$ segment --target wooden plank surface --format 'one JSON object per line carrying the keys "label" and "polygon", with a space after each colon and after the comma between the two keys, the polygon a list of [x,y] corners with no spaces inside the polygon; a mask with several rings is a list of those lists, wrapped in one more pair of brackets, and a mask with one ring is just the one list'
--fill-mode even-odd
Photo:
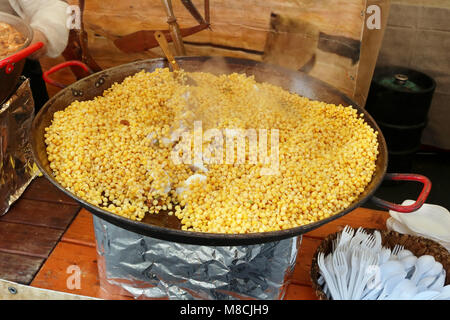
{"label": "wooden plank surface", "polygon": [[288,286],[287,291],[284,298],[286,300],[317,300],[317,297],[314,291],[311,287],[312,286],[306,286],[292,284]]}
{"label": "wooden plank surface", "polygon": [[[97,256],[95,246],[95,239],[91,213],[82,208],[65,233],[57,246],[34,279],[31,285],[36,287],[107,299],[130,299],[130,297],[110,294],[101,287],[99,282],[97,264]],[[339,231],[348,224],[355,228],[360,227],[368,228],[385,229],[385,222],[389,214],[383,211],[379,211],[362,208],[358,208],[349,214],[334,221],[303,236],[302,242],[293,274],[285,296],[285,300],[313,300],[317,298],[311,287],[310,273],[311,261],[317,247],[321,243],[322,239],[331,233]],[[67,271],[73,264],[81,269],[81,289],[68,289],[67,280],[70,275]]]}
{"label": "wooden plank surface", "polygon": [[325,225],[306,234],[306,236],[310,237],[319,238],[324,238],[330,234],[342,230],[347,224],[353,228],[357,228],[361,226],[365,228],[385,229],[385,223],[387,219],[390,215],[387,211],[382,211],[369,209],[361,207]]}
{"label": "wooden plank surface", "polygon": [[81,207],[70,204],[59,204],[51,202],[44,202],[35,200],[21,199],[12,206],[7,214],[1,217],[0,218],[0,222],[8,222],[25,224],[52,228],[56,229],[65,230]]}
{"label": "wooden plank surface", "polygon": [[31,183],[22,195],[21,198],[22,199],[36,200],[46,202],[52,202],[66,204],[78,205],[78,203],[74,200],[55,187],[49,180],[44,177],[38,177]]}
{"label": "wooden plank surface", "polygon": [[43,177],[34,180],[28,187],[20,199],[14,203],[6,214],[0,217],[0,279],[11,281],[22,284],[29,284],[60,239],[62,235],[81,207],[57,189]]}
{"label": "wooden plank surface", "polygon": [[53,248],[56,244],[63,233],[63,230],[22,224],[18,223],[0,222],[0,252],[16,253],[19,254],[43,258],[47,258]]}
{"label": "wooden plank surface", "polygon": [[44,258],[32,257],[15,254],[0,252],[0,279],[3,279],[23,284],[29,284],[33,279],[35,275],[44,261]]}
{"label": "wooden plank surface", "polygon": [[83,244],[88,246],[95,247],[95,239],[93,223],[92,214],[86,210],[87,209],[82,208],[73,222],[62,237],[62,241]]}
{"label": "wooden plank surface", "polygon": [[[56,247],[50,258],[46,262],[37,275],[31,284],[31,286],[82,295],[106,299],[132,299],[129,297],[112,295],[102,289],[99,284],[97,265],[97,254],[95,248],[78,244],[69,243],[62,240]],[[77,266],[81,272],[80,287],[72,289],[68,282],[68,278],[72,275],[70,266]]]}
{"label": "wooden plank surface", "polygon": [[310,271],[312,258],[314,254],[322,239],[311,238],[305,235],[302,240],[302,244],[299,251],[294,271],[292,278],[292,283],[297,284],[309,286],[311,285],[310,275]]}

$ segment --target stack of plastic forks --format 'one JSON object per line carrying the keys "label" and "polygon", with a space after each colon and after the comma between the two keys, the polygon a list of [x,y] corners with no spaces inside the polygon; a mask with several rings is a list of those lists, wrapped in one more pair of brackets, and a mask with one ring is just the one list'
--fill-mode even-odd
{"label": "stack of plastic forks", "polygon": [[355,231],[347,225],[342,232],[338,234],[332,245],[332,252],[327,255],[323,253],[318,253],[318,263],[321,275],[318,281],[329,298],[336,300],[372,300],[413,299],[417,300],[428,299],[450,299],[450,285],[444,287],[445,271],[440,263],[435,261],[433,257],[428,255],[417,257],[400,245],[396,245],[393,249],[382,247],[381,233],[377,230],[370,234],[361,228]]}
{"label": "stack of plastic forks", "polygon": [[381,238],[367,233],[364,229],[360,228],[355,232],[351,227],[346,226],[333,242],[333,252],[326,256],[322,253],[319,254],[318,261],[322,276],[319,280],[319,284],[327,285],[324,288],[333,299],[337,300],[360,299],[367,282],[373,278],[378,260],[378,247],[381,247]]}

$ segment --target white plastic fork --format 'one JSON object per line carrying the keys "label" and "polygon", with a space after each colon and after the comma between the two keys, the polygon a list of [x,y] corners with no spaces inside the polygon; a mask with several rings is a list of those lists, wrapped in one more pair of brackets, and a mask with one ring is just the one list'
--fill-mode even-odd
{"label": "white plastic fork", "polygon": [[340,296],[338,291],[336,287],[334,279],[328,270],[325,265],[325,256],[323,252],[319,253],[318,254],[317,260],[320,271],[324,278],[330,292],[332,298],[336,300],[340,299]]}
{"label": "white plastic fork", "polygon": [[356,280],[358,276],[359,270],[359,266],[361,262],[360,257],[361,259],[361,250],[358,248],[354,248],[351,255],[351,262],[350,264],[351,268],[348,287],[348,294],[349,298],[351,298],[356,284]]}
{"label": "white plastic fork", "polygon": [[376,268],[373,267],[378,265],[378,256],[374,254],[370,251],[362,250],[358,275],[355,287],[352,293],[352,300],[360,300],[364,289],[367,283],[375,274]]}
{"label": "white plastic fork", "polygon": [[318,283],[322,288],[323,292],[325,293],[328,298],[330,298],[330,293],[328,289],[328,287],[323,276],[324,275],[320,275],[318,278]]}
{"label": "white plastic fork", "polygon": [[339,245],[340,246],[347,244],[349,242],[350,242],[354,235],[354,230],[348,225],[346,225],[342,231],[340,240]]}
{"label": "white plastic fork", "polygon": [[361,243],[361,247],[362,247],[367,250],[373,250],[376,244],[376,239],[374,235],[370,235]]}
{"label": "white plastic fork", "polygon": [[383,264],[388,261],[391,256],[391,249],[384,247],[382,247],[379,253],[379,260],[380,264]]}
{"label": "white plastic fork", "polygon": [[352,248],[361,244],[361,242],[365,240],[368,236],[367,232],[361,227],[359,228],[358,228],[354,235],[354,236],[350,242],[350,247]]}
{"label": "white plastic fork", "polygon": [[354,231],[350,226],[346,225],[343,230],[339,233],[337,235],[336,239],[332,242],[332,246],[333,252],[335,251],[342,246],[346,245],[350,242],[353,237],[354,233]]}
{"label": "white plastic fork", "polygon": [[393,249],[391,254],[391,258],[389,259],[397,259],[398,257],[397,258],[398,253],[404,249],[404,246],[400,245],[396,244],[398,245],[395,245]]}
{"label": "white plastic fork", "polygon": [[332,252],[334,252],[337,248],[339,246],[341,235],[342,237],[342,233],[338,233],[336,237],[337,238],[332,241]]}
{"label": "white plastic fork", "polygon": [[340,297],[343,301],[344,300],[348,299],[348,286],[347,277],[348,267],[346,258],[344,252],[337,250],[333,255],[333,266],[335,274],[337,281],[338,289],[340,293]]}
{"label": "white plastic fork", "polygon": [[378,252],[382,250],[382,240],[381,233],[377,230],[375,230],[373,234],[375,238],[375,245],[374,250],[378,251]]}

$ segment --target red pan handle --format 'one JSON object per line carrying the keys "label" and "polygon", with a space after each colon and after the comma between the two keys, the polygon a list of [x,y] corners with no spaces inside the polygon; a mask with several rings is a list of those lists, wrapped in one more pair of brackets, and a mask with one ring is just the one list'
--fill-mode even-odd
{"label": "red pan handle", "polygon": [[62,84],[50,78],[49,75],[62,69],[68,67],[76,66],[81,68],[88,73],[90,74],[94,73],[92,71],[87,65],[80,61],[76,60],[70,60],[56,65],[51,68],[43,73],[43,78],[45,82],[54,86],[61,88],[65,88],[67,85]]}
{"label": "red pan handle", "polygon": [[1,70],[4,66],[6,74],[10,74],[14,69],[15,64],[20,61],[26,58],[44,46],[43,42],[37,42],[31,45],[0,61],[0,68]]}
{"label": "red pan handle", "polygon": [[425,202],[430,192],[432,184],[430,180],[426,177],[421,175],[415,174],[402,174],[392,173],[386,175],[385,178],[386,180],[401,181],[414,181],[423,183],[423,188],[419,196],[414,204],[405,206],[406,205],[400,205],[389,202],[376,197],[371,197],[373,202],[380,207],[402,213],[407,213],[415,211],[421,208]]}

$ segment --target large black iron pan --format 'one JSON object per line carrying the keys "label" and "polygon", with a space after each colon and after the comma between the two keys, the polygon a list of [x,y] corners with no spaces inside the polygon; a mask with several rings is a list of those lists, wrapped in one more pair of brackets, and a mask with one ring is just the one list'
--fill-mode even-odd
{"label": "large black iron pan", "polygon": [[[182,69],[189,71],[203,71],[218,74],[236,72],[255,76],[256,81],[272,83],[290,91],[314,99],[336,104],[351,105],[363,114],[368,124],[378,132],[379,154],[376,164],[376,171],[372,180],[365,190],[352,205],[333,216],[318,222],[286,230],[270,232],[243,234],[219,234],[182,231],[176,218],[163,214],[153,215],[141,222],[133,221],[111,213],[84,201],[64,188],[56,181],[48,162],[44,137],[44,129],[50,125],[54,112],[65,109],[73,100],[88,100],[100,95],[115,82],[120,82],[126,77],[142,70],[152,71],[156,68],[169,67],[166,59],[154,59],[135,62],[119,66],[96,73],[78,81],[61,91],[49,100],[47,104],[42,108],[34,120],[31,135],[32,148],[36,163],[44,175],[58,188],[77,201],[85,208],[100,218],[120,227],[147,236],[172,241],[190,244],[218,246],[243,245],[249,245],[280,240],[304,234],[344,215],[358,207],[371,198],[381,206],[392,208],[405,212],[412,211],[420,207],[425,200],[430,188],[429,180],[422,176],[410,178],[399,175],[385,175],[388,161],[386,143],[377,125],[367,112],[339,91],[320,81],[305,74],[266,64],[248,60],[231,58],[193,57],[181,57],[176,59]],[[385,178],[400,180],[421,180],[425,185],[422,194],[414,205],[407,207],[394,205],[374,197],[373,194]],[[52,72],[61,67],[55,67]]]}

